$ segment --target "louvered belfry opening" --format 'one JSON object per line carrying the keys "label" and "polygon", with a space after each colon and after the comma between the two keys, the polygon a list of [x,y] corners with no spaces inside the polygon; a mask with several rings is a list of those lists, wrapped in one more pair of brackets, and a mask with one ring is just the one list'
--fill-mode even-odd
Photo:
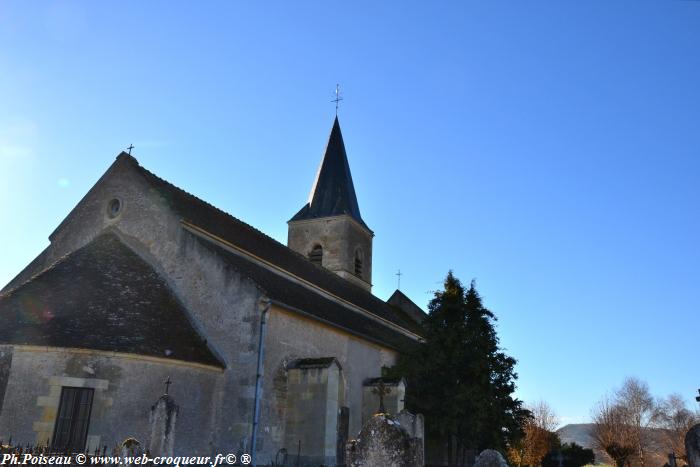
{"label": "louvered belfry opening", "polygon": [[322,246],[320,245],[315,245],[311,251],[308,256],[310,261],[315,264],[322,266],[323,250]]}
{"label": "louvered belfry opening", "polygon": [[362,277],[363,267],[362,257],[362,253],[358,250],[355,255],[354,270],[355,275],[359,277]]}

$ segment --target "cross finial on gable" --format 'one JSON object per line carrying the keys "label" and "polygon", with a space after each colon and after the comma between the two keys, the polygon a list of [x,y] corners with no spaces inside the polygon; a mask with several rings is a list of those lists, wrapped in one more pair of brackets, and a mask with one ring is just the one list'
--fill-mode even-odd
{"label": "cross finial on gable", "polygon": [[169,387],[172,383],[170,376],[168,376],[166,380],[164,381],[165,389],[165,390],[164,394],[167,395],[169,394]]}
{"label": "cross finial on gable", "polygon": [[128,154],[131,155],[131,151],[134,147],[133,144],[131,144],[127,147],[128,151]]}

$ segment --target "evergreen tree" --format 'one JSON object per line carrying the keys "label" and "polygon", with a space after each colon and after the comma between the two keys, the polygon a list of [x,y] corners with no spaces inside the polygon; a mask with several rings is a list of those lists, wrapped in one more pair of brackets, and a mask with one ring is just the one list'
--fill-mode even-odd
{"label": "evergreen tree", "polygon": [[484,306],[473,281],[467,291],[450,270],[445,280],[443,290],[437,291],[429,304],[429,314],[423,323],[425,341],[400,357],[396,366],[389,371],[392,375],[406,377],[408,384],[406,402],[409,410],[425,414],[427,438],[447,441],[450,464],[463,462],[467,450],[478,451],[488,448],[504,450],[507,444],[520,436],[519,424],[527,414],[519,400],[513,398],[517,376],[514,370],[515,360],[502,352],[494,326],[496,316]]}
{"label": "evergreen tree", "polygon": [[586,465],[591,465],[595,464],[595,455],[592,449],[586,449],[574,442],[570,443],[564,444],[558,449],[554,449],[547,454],[542,462],[542,467],[582,467]]}

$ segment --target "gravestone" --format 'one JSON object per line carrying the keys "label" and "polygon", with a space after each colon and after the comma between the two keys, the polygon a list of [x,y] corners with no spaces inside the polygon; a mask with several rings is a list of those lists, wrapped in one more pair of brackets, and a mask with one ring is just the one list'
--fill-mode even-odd
{"label": "gravestone", "polygon": [[509,467],[502,455],[497,451],[488,449],[483,451],[477,457],[474,464],[474,467]]}
{"label": "gravestone", "polygon": [[160,397],[154,406],[152,406],[150,416],[150,425],[151,429],[149,447],[150,454],[157,456],[172,456],[174,447],[175,429],[179,408],[175,403],[172,397],[166,393]]}
{"label": "gravestone", "polygon": [[419,440],[421,452],[425,453],[424,438],[425,440],[424,431],[424,418],[422,414],[413,414],[403,409],[396,417],[396,419],[402,427],[406,430],[410,437]]}
{"label": "gravestone", "polygon": [[350,441],[347,445],[346,460],[348,467],[420,467],[424,466],[423,440],[411,436],[407,430],[396,420],[386,414],[378,413],[371,418],[362,429],[357,439]]}
{"label": "gravestone", "polygon": [[135,458],[140,456],[144,453],[140,443],[136,438],[131,437],[125,439],[120,446],[120,455],[123,460],[128,457]]}
{"label": "gravestone", "polygon": [[685,444],[687,459],[689,467],[700,467],[700,423],[692,427],[687,433],[685,437]]}

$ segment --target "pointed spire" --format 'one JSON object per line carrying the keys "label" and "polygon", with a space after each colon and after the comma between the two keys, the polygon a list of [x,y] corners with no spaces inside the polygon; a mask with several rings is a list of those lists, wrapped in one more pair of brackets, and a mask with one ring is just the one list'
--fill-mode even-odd
{"label": "pointed spire", "polygon": [[310,194],[308,202],[290,221],[334,216],[346,214],[352,217],[365,227],[368,228],[361,217],[339,123],[338,117],[336,115],[325,152]]}

